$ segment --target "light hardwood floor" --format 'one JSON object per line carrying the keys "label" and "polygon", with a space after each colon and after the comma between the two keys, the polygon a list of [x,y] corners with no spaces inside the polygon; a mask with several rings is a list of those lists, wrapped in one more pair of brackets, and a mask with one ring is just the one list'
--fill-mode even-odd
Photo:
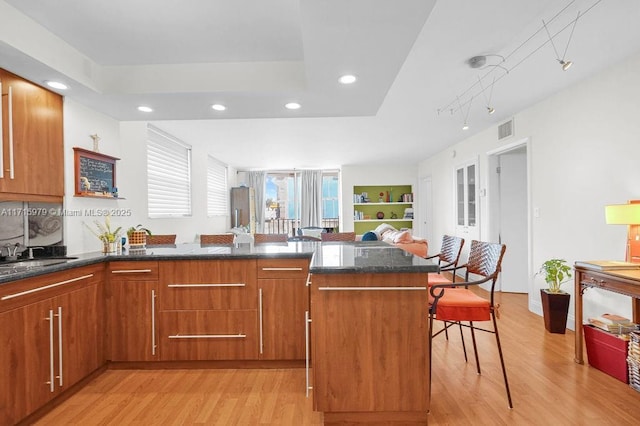
{"label": "light hardwood floor", "polygon": [[[504,294],[499,296],[501,316],[499,323],[514,405],[513,411],[508,408],[493,334],[482,333],[479,337],[482,376],[476,375],[472,355],[469,363],[465,364],[461,349],[459,332],[452,332],[448,342],[441,335],[434,340],[432,397],[429,425],[640,425],[640,393],[621,382],[587,365],[573,363],[573,332],[568,330],[566,334],[551,334],[546,332],[541,318],[527,311],[525,295]],[[313,411],[311,398],[304,398],[305,374],[303,369],[277,370],[109,370],[37,422],[41,425],[309,425],[323,424],[321,414]]]}

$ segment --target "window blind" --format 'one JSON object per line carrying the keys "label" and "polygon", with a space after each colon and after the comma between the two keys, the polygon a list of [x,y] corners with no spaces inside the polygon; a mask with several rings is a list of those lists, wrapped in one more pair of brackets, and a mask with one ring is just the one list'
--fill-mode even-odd
{"label": "window blind", "polygon": [[207,213],[209,217],[216,216],[223,216],[229,214],[228,200],[229,196],[227,178],[227,166],[211,156],[208,156],[207,171]]}
{"label": "window blind", "polygon": [[148,124],[147,129],[147,169],[148,191],[148,213],[150,218],[191,216],[191,146],[164,132]]}

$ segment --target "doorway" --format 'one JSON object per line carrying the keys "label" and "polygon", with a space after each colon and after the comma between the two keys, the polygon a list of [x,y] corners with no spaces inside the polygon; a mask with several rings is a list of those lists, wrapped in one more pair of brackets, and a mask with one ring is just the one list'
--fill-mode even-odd
{"label": "doorway", "polygon": [[529,188],[528,138],[506,146],[497,151],[489,152],[489,187],[490,235],[492,241],[498,241],[506,245],[507,249],[502,264],[502,271],[495,289],[499,291],[517,293],[529,293],[530,271],[530,243]]}

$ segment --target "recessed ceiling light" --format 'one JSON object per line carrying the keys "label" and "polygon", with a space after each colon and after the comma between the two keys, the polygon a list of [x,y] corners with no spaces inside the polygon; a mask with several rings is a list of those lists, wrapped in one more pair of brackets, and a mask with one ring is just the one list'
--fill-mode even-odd
{"label": "recessed ceiling light", "polygon": [[60,90],[64,90],[68,89],[68,86],[65,84],[60,82],[54,81],[45,81],[45,84],[50,87],[56,89]]}
{"label": "recessed ceiling light", "polygon": [[210,107],[213,109],[217,111],[222,111],[226,110],[226,106],[225,106],[221,104],[214,104]]}
{"label": "recessed ceiling light", "polygon": [[139,106],[138,109],[139,111],[144,112],[152,112],[153,110],[153,109],[147,106]]}
{"label": "recessed ceiling light", "polygon": [[299,103],[293,102],[289,102],[291,103],[288,103],[284,106],[288,109],[295,110],[301,108],[301,106]]}
{"label": "recessed ceiling light", "polygon": [[342,84],[350,84],[354,83],[357,79],[357,77],[353,75],[344,75],[339,78],[339,82]]}

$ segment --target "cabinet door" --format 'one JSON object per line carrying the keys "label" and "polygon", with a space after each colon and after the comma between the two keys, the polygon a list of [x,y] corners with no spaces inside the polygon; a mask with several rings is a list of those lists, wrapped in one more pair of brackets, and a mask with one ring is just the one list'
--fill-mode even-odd
{"label": "cabinet door", "polygon": [[261,342],[261,358],[267,360],[300,360],[305,358],[305,312],[309,310],[309,303],[308,288],[305,280],[281,279],[259,279],[262,335]]}
{"label": "cabinet door", "polygon": [[0,179],[0,192],[62,197],[64,192],[62,97],[56,94],[5,71],[0,70],[0,82],[2,86],[2,121],[3,175]]}
{"label": "cabinet door", "polygon": [[110,361],[151,361],[157,359],[157,353],[156,310],[155,305],[158,285],[157,281],[142,281],[112,278],[109,285],[109,317]]}
{"label": "cabinet door", "polygon": [[0,344],[2,348],[0,352],[0,368],[2,379],[0,383],[0,424],[14,424],[43,405],[55,395],[56,385],[52,386],[52,379],[55,383],[54,375],[56,346],[54,336],[54,324],[53,311],[50,299],[0,314]]}
{"label": "cabinet door", "polygon": [[66,389],[76,383],[100,367],[104,362],[104,328],[103,324],[104,312],[104,298],[102,284],[92,284],[78,290],[59,296],[54,299],[57,318],[61,325],[61,332],[58,338],[62,353],[62,359],[58,361],[62,368],[61,374],[62,378],[58,384]]}
{"label": "cabinet door", "polygon": [[[426,274],[318,274],[313,276],[311,293],[314,394],[315,410],[327,412],[364,412],[375,411],[398,412],[405,411],[426,413],[429,409],[429,363],[427,294],[425,290],[411,290],[406,289],[426,282]],[[386,291],[377,290],[381,286],[388,287]],[[395,288],[387,286],[389,282],[394,283]],[[359,285],[363,290],[353,290]]]}

